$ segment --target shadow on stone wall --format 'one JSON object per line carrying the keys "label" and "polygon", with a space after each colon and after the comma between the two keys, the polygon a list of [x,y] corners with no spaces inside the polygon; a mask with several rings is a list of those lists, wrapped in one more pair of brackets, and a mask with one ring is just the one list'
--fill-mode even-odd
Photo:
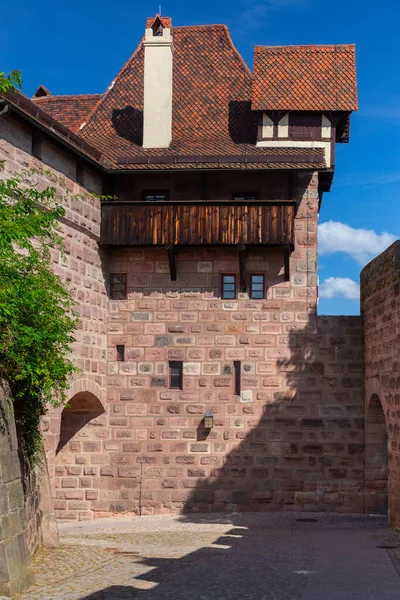
{"label": "shadow on stone wall", "polygon": [[[192,493],[183,508],[184,512],[237,510],[241,511],[298,510],[364,512],[363,385],[363,356],[361,322],[359,317],[317,317],[306,327],[291,328],[288,334],[289,355],[283,343],[272,374],[264,377],[264,389],[253,391],[258,402],[263,402],[261,419],[254,419],[254,426],[250,432],[244,432],[243,417],[251,418],[256,404],[238,400],[238,413],[231,418],[231,430],[223,432],[224,440],[232,449],[222,459],[217,455],[205,455],[200,458],[200,466],[193,469],[198,478]],[[204,470],[201,465],[214,465],[210,478],[204,478]],[[209,432],[207,439],[211,441],[217,437],[217,426]]]}

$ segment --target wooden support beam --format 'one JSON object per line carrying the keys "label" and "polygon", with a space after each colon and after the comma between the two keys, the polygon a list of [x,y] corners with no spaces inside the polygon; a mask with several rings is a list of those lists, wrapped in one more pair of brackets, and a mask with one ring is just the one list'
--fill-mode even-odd
{"label": "wooden support beam", "polygon": [[238,245],[239,257],[239,287],[241,293],[246,292],[246,247],[243,243]]}
{"label": "wooden support beam", "polygon": [[290,281],[290,255],[291,251],[290,246],[289,244],[285,244],[283,248],[284,254],[284,280],[286,281]]}
{"label": "wooden support beam", "polygon": [[169,245],[167,248],[169,265],[170,271],[171,281],[176,281],[177,277],[176,262],[176,249],[173,245]]}

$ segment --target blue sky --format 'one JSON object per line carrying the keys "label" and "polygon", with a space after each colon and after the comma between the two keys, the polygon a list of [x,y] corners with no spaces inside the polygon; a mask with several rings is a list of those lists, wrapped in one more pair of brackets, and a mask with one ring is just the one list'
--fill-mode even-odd
{"label": "blue sky", "polygon": [[[162,4],[162,13],[172,17],[174,25],[224,23],[229,27],[234,43],[251,68],[254,44],[282,45],[294,44],[356,43],[360,111],[352,117],[351,142],[338,147],[336,173],[332,191],[324,196],[319,223],[336,222],[321,228],[321,254],[319,262],[320,289],[326,297],[320,299],[319,310],[320,314],[358,314],[357,285],[360,268],[400,234],[399,212],[400,156],[400,46],[398,40],[398,24],[400,20],[400,3],[395,0],[383,0],[378,3],[368,0],[228,0],[193,2],[172,0]],[[45,0],[38,4],[28,0],[21,0],[17,3],[8,3],[0,23],[1,70],[19,69],[23,72],[24,92],[30,96],[41,82],[55,94],[103,92],[136,47],[144,31],[145,18],[158,12],[159,2],[138,2],[122,0],[111,4],[103,0],[72,0],[62,3]]]}

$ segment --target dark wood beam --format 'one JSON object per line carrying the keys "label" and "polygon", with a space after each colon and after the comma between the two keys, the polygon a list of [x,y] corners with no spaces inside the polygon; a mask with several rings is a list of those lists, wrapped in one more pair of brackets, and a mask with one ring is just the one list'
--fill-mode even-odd
{"label": "dark wood beam", "polygon": [[284,280],[286,281],[290,281],[290,255],[291,251],[290,246],[289,244],[285,244],[283,247],[284,255]]}
{"label": "dark wood beam", "polygon": [[246,292],[246,248],[245,244],[238,244],[239,258],[239,286],[240,292]]}
{"label": "dark wood beam", "polygon": [[171,281],[176,281],[177,277],[176,262],[176,249],[173,245],[169,245],[167,248],[169,265],[170,271]]}

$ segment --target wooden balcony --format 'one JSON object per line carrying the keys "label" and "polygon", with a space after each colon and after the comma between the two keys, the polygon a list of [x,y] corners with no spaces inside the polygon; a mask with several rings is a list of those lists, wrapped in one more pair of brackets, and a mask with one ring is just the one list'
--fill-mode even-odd
{"label": "wooden balcony", "polygon": [[140,245],[145,246],[224,245],[255,245],[294,246],[294,226],[295,204],[291,201],[210,201],[176,201],[158,202],[112,201],[102,203],[101,236],[101,245],[124,246]]}

